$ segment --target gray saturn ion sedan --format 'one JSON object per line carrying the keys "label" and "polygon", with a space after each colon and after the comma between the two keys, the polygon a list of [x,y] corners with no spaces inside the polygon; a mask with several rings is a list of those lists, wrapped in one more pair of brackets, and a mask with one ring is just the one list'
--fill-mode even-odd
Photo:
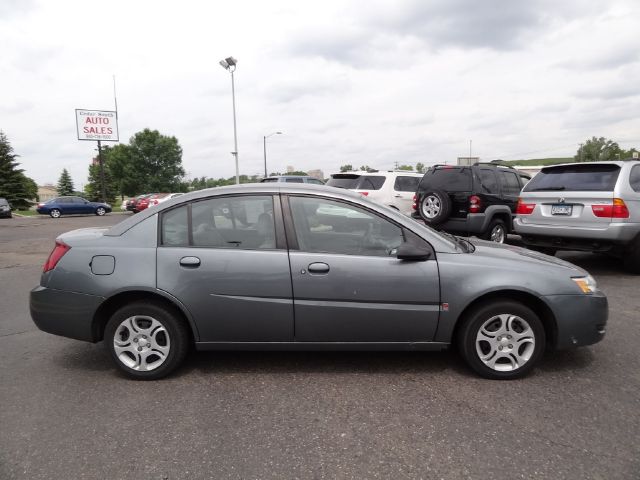
{"label": "gray saturn ion sedan", "polygon": [[470,367],[485,378],[511,379],[523,376],[533,368],[547,348],[561,349],[592,344],[603,339],[608,313],[607,299],[588,272],[561,260],[521,248],[482,241],[470,241],[435,231],[391,209],[345,189],[303,184],[267,183],[202,190],[177,197],[107,229],[80,229],[61,235],[45,264],[40,283],[30,294],[31,318],[42,331],[90,342],[104,341],[117,366],[131,378],[156,380],[175,370],[193,344],[198,350],[440,350],[455,345]]}

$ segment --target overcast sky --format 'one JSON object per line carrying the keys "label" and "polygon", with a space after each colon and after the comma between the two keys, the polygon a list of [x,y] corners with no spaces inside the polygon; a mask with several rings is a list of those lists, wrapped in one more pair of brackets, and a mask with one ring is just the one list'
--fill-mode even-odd
{"label": "overcast sky", "polygon": [[112,75],[116,76],[121,142],[147,127],[179,138],[187,176],[228,177],[234,175],[231,76],[217,62],[231,55],[239,61],[235,76],[240,172],[249,175],[263,172],[263,135],[283,131],[268,139],[268,171],[284,171],[288,164],[300,170],[321,169],[328,175],[345,163],[387,169],[399,164],[452,162],[469,154],[469,140],[482,160],[572,156],[581,142],[594,135],[612,138],[626,148],[640,145],[640,4],[637,0],[573,1],[546,0],[284,1],[74,1],[0,0],[0,128],[8,136],[27,174],[39,183],[56,182],[64,166],[70,171],[78,189],[86,182],[88,167],[96,142],[77,141],[74,108],[113,109]]}

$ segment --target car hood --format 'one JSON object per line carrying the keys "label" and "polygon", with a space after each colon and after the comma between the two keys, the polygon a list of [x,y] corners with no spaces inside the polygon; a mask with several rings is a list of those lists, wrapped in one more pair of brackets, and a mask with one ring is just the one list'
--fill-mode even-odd
{"label": "car hood", "polygon": [[567,261],[538,252],[521,247],[474,239],[470,241],[476,248],[472,255],[484,257],[489,261],[493,260],[498,261],[511,260],[528,264],[534,264],[541,267],[567,269],[575,272],[574,275],[588,275],[587,271]]}

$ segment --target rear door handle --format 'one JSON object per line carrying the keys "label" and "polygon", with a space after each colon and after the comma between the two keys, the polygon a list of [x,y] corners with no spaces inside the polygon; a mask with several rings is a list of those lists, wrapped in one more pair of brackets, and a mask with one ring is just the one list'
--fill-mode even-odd
{"label": "rear door handle", "polygon": [[201,262],[199,258],[194,256],[185,256],[187,257],[182,257],[179,262],[181,266],[195,268],[199,266]]}
{"label": "rear door handle", "polygon": [[315,263],[309,264],[308,269],[309,273],[312,274],[326,274],[329,272],[330,268],[328,264],[321,262],[317,262]]}
{"label": "rear door handle", "polygon": [[401,198],[401,194],[398,194],[394,195],[394,197],[399,198]]}

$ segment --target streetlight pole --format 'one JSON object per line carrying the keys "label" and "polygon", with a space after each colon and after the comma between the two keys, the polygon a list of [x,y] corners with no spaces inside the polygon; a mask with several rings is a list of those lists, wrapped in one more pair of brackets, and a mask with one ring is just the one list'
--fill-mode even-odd
{"label": "streetlight pole", "polygon": [[234,57],[229,57],[219,62],[222,67],[229,71],[231,75],[232,91],[233,120],[234,136],[234,150],[232,154],[235,158],[236,180],[236,184],[240,184],[239,177],[239,166],[238,155],[237,136],[236,115],[235,96],[234,73],[237,65],[237,61]]}
{"label": "streetlight pole", "polygon": [[263,137],[263,141],[264,161],[264,175],[265,179],[268,175],[267,170],[267,158],[266,143],[266,139],[274,135],[280,135],[283,133],[279,131],[278,132],[274,132],[268,135],[264,136]]}

